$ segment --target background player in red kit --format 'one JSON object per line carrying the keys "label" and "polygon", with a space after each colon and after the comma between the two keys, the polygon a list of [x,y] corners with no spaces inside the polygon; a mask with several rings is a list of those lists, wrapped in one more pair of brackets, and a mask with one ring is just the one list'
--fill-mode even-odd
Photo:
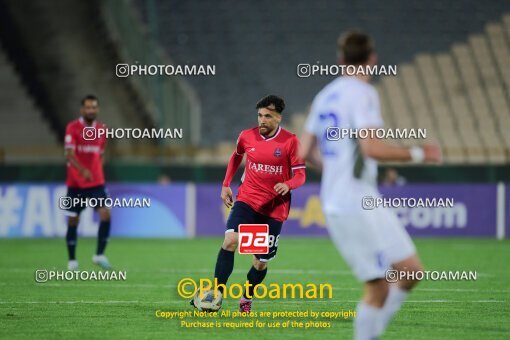
{"label": "background player in red kit", "polygon": [[[275,257],[277,250],[279,236],[283,222],[287,219],[290,207],[291,197],[290,190],[295,189],[304,184],[305,180],[305,164],[298,156],[299,141],[295,135],[280,127],[281,114],[285,107],[284,99],[271,95],[261,99],[256,106],[258,110],[258,127],[244,130],[240,133],[235,151],[231,156],[222,188],[221,197],[225,205],[232,208],[226,226],[225,238],[218,255],[215,271],[215,277],[219,284],[225,284],[233,271],[234,263],[234,255],[238,241],[238,224],[269,224],[269,254],[254,255],[253,265],[246,276],[251,286],[249,292],[245,292],[240,301],[240,311],[245,312],[251,311],[251,298],[253,294],[253,287],[263,281],[267,272],[267,262]],[[244,173],[234,204],[230,184],[233,177],[240,165],[245,154],[247,158]],[[222,286],[219,291],[223,293]]]}
{"label": "background player in red kit", "polygon": [[[99,111],[97,96],[88,95],[82,99],[80,111],[81,117],[69,123],[66,128],[65,147],[67,162],[67,179],[66,183],[68,188],[67,196],[71,202],[75,198],[85,199],[90,198],[106,198],[105,184],[103,169],[103,155],[106,139],[104,135],[98,139],[93,132],[106,127],[95,119]],[[75,205],[66,205],[66,215],[69,216],[66,238],[69,258],[68,270],[78,270],[78,265],[75,254],[77,239],[77,229],[80,213],[86,206],[81,204]],[[97,210],[100,216],[96,254],[92,257],[92,261],[105,269],[111,269],[108,259],[104,256],[104,252],[110,232],[110,210],[101,205]],[[93,130],[86,134],[87,130]]]}

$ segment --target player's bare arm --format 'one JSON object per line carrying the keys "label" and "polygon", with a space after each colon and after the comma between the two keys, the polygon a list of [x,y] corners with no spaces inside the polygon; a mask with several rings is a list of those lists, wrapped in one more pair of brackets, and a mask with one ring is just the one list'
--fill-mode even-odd
{"label": "player's bare arm", "polygon": [[230,187],[230,183],[238,169],[243,159],[243,154],[238,154],[236,149],[231,156],[228,164],[227,169],[220,196],[226,207],[231,208],[233,204],[233,195],[232,191]]}
{"label": "player's bare arm", "polygon": [[229,208],[231,208],[233,204],[233,195],[232,191],[230,187],[222,187],[221,194],[221,198],[225,205],[226,206]]}
{"label": "player's bare arm", "polygon": [[308,132],[304,132],[301,138],[301,147],[299,152],[299,156],[314,168],[319,171],[322,171],[322,161],[320,157],[317,152],[317,140],[316,136]]}
{"label": "player's bare arm", "polygon": [[436,144],[425,144],[421,146],[416,146],[409,148],[392,145],[378,138],[368,138],[364,139],[359,139],[359,142],[363,155],[380,161],[409,161],[433,163],[442,163],[442,154],[440,146]]}
{"label": "player's bare arm", "polygon": [[81,175],[88,181],[92,181],[93,179],[92,173],[77,160],[73,149],[66,149],[65,154],[67,161],[80,172]]}

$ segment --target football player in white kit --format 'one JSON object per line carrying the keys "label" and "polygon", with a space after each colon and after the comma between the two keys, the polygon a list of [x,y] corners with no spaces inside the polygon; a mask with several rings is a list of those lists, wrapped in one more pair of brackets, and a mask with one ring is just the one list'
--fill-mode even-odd
{"label": "football player in white kit", "polygon": [[[391,145],[378,138],[352,139],[339,137],[337,128],[358,129],[383,128],[378,95],[375,88],[369,84],[370,76],[357,74],[352,76],[340,76],[319,92],[315,98],[305,125],[305,130],[302,142],[301,156],[311,164],[322,169],[321,201],[330,237],[358,279],[364,283],[364,294],[357,307],[357,316],[354,323],[354,335],[356,339],[374,339],[382,334],[393,316],[417,282],[413,280],[403,280],[390,284],[386,278],[386,270],[413,272],[423,270],[413,242],[393,211],[380,207],[365,211],[362,206],[363,196],[379,197],[376,180],[377,174],[377,161],[441,162],[442,157],[439,145],[429,144],[408,148]],[[372,66],[376,64],[376,56],[372,39],[366,34],[359,32],[348,32],[340,37],[338,49],[339,65]]]}

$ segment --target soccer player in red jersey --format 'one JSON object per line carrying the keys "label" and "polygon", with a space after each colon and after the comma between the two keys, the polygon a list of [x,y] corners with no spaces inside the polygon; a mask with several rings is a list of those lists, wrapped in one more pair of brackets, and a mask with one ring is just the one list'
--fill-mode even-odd
{"label": "soccer player in red jersey", "polygon": [[[256,106],[258,113],[258,126],[241,132],[237,141],[237,146],[229,161],[221,193],[221,198],[227,207],[232,207],[226,226],[225,238],[217,259],[215,274],[218,284],[225,284],[233,271],[234,263],[234,255],[238,241],[238,224],[269,224],[269,254],[254,254],[253,265],[246,276],[251,285],[249,290],[245,292],[240,301],[240,312],[250,312],[254,286],[261,283],[267,274],[267,262],[275,257],[278,246],[278,240],[283,222],[287,219],[291,202],[291,190],[295,189],[304,184],[305,180],[305,163],[298,156],[299,140],[294,134],[284,129],[279,125],[282,119],[281,114],[285,107],[284,99],[271,95],[261,99]],[[247,160],[235,204],[230,184],[246,153]],[[218,290],[223,293],[221,285]]]}
{"label": "soccer player in red jersey", "polygon": [[[75,254],[77,239],[77,228],[81,211],[86,208],[86,204],[82,204],[85,199],[96,198],[101,203],[107,198],[103,169],[103,155],[106,139],[104,135],[97,138],[97,130],[106,128],[103,124],[95,120],[99,111],[98,98],[92,95],[87,95],[82,99],[80,111],[81,117],[69,123],[66,128],[65,143],[65,151],[67,162],[67,178],[66,183],[68,188],[66,201],[61,206],[68,217],[68,225],[66,237],[69,259],[68,270],[78,270],[78,264]],[[104,205],[99,204],[97,210],[100,216],[96,254],[91,260],[104,269],[112,269],[104,253],[110,232],[110,211]],[[81,199],[79,204],[74,204],[77,198]]]}

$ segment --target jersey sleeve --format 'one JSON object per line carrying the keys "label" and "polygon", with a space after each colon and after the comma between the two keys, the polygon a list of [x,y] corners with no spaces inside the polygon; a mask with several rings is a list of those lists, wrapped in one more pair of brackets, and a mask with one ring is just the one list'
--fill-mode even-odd
{"label": "jersey sleeve", "polygon": [[290,165],[292,170],[301,169],[306,168],[305,162],[299,156],[299,148],[300,146],[298,138],[294,135],[290,142],[289,147]]}
{"label": "jersey sleeve", "polygon": [[235,153],[238,155],[243,155],[245,152],[244,143],[243,132],[242,130],[238,137],[236,144],[236,148]]}
{"label": "jersey sleeve", "polygon": [[71,124],[68,124],[66,128],[65,138],[64,145],[65,149],[73,149],[73,151],[76,147],[76,145],[77,137],[74,129],[73,129]]}
{"label": "jersey sleeve", "polygon": [[243,131],[239,135],[236,145],[236,150],[233,152],[228,164],[224,180],[222,185],[225,187],[229,187],[233,178],[239,167],[243,159],[245,151],[244,152],[243,137]]}
{"label": "jersey sleeve", "polygon": [[383,122],[380,111],[379,99],[376,90],[368,92],[366,92],[358,96],[359,99],[354,102],[353,107],[354,105],[352,117],[354,126],[355,129],[372,128],[383,127]]}

